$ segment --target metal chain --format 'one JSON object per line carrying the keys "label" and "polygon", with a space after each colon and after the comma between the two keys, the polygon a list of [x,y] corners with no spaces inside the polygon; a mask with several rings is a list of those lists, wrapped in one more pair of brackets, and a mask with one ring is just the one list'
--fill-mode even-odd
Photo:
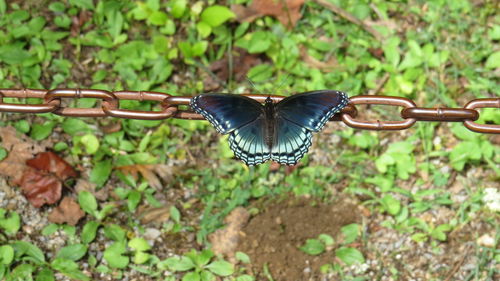
{"label": "metal chain", "polygon": [[[102,117],[109,116],[121,118],[149,120],[158,120],[170,118],[175,118],[195,120],[203,120],[202,116],[189,110],[179,110],[180,105],[189,106],[191,97],[175,96],[165,93],[146,91],[112,91],[85,89],[58,89],[50,90],[28,89],[0,89],[0,112],[23,113],[52,113],[64,116],[75,117]],[[351,128],[370,130],[401,130],[410,128],[418,121],[461,122],[470,130],[475,132],[500,134],[500,124],[479,124],[475,122],[481,114],[475,109],[482,108],[500,108],[500,98],[490,98],[476,99],[469,102],[462,108],[430,108],[418,107],[412,100],[401,97],[370,95],[361,95],[350,98],[350,103],[338,114],[331,118],[332,121],[342,121]],[[369,120],[362,120],[356,119],[358,112],[356,105],[384,105],[402,107],[400,114],[402,121]],[[154,101],[159,103],[161,110],[153,111],[127,110],[119,108],[122,100]],[[74,108],[62,106],[62,98],[78,99],[87,98],[93,98],[101,101],[99,107],[91,108]],[[33,98],[42,100],[40,104],[29,104],[7,103],[3,102],[3,98]],[[268,96],[252,94],[247,96],[262,103]],[[270,95],[275,102],[285,98],[281,96]]]}

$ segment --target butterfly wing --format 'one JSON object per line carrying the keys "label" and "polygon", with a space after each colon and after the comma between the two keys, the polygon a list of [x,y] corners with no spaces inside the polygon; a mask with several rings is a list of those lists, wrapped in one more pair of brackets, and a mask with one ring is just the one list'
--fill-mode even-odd
{"label": "butterfly wing", "polygon": [[191,109],[200,114],[212,124],[220,134],[225,134],[229,133],[255,120],[263,114],[263,106],[258,102],[245,96],[229,94],[208,93],[210,94],[203,94],[193,97],[190,102]]}
{"label": "butterfly wing", "polygon": [[334,114],[338,112],[347,105],[348,101],[347,95],[343,92],[332,90],[323,90],[319,91],[314,91],[293,95],[286,98],[279,102],[276,106],[276,111],[278,116],[284,118],[313,132],[317,132],[321,130],[325,124]]}
{"label": "butterfly wing", "polygon": [[312,134],[310,130],[284,118],[278,117],[276,120],[276,141],[272,148],[271,159],[281,164],[294,165],[300,160],[309,149],[312,143]]}
{"label": "butterfly wing", "polygon": [[229,136],[229,141],[230,147],[234,152],[236,157],[240,159],[250,166],[260,164],[269,160],[271,156],[269,147],[266,144],[264,140],[264,122],[265,124],[264,116],[262,116],[247,124],[232,131]]}

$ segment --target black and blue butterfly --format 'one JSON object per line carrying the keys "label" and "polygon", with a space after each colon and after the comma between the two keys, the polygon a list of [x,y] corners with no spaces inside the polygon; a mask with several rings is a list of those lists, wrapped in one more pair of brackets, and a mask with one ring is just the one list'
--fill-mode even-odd
{"label": "black and blue butterfly", "polygon": [[345,93],[333,90],[322,90],[302,93],[287,97],[275,104],[270,97],[266,98],[264,105],[248,97],[240,95],[212,93],[198,95],[192,98],[190,104],[191,108],[210,122],[220,134],[229,134],[229,144],[236,156],[248,165],[257,165],[272,160],[281,164],[294,165],[300,160],[309,149],[312,143],[312,132],[319,132],[328,120],[348,104],[349,100]]}

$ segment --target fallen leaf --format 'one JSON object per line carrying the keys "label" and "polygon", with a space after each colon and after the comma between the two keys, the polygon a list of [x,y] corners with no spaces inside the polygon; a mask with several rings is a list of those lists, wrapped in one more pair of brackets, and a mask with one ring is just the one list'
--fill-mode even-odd
{"label": "fallen leaf", "polygon": [[251,5],[247,7],[239,5],[232,5],[231,7],[232,11],[236,14],[237,20],[241,22],[246,21],[250,22],[261,16],[275,16],[282,24],[288,28],[293,28],[298,20],[301,18],[300,10],[305,1],[306,0],[253,0]]}
{"label": "fallen leaf", "polygon": [[58,207],[54,208],[48,216],[48,221],[59,224],[66,223],[73,226],[77,224],[80,219],[86,215],[81,209],[78,203],[75,202],[72,198],[68,197],[64,197],[60,203]]}
{"label": "fallen leaf", "polygon": [[5,148],[8,152],[7,156],[4,160],[0,161],[0,175],[10,177],[13,182],[18,182],[22,176],[23,172],[26,168],[26,161],[34,157],[34,155],[45,150],[45,147],[41,143],[33,141],[26,136],[17,132],[15,128],[10,126],[6,127],[0,127],[0,132],[1,146]]}
{"label": "fallen leaf", "polygon": [[236,207],[225,219],[226,227],[218,230],[209,236],[209,240],[212,245],[212,251],[217,255],[223,255],[228,256],[229,260],[233,260],[234,258],[235,251],[238,245],[240,238],[242,235],[241,231],[248,221],[250,215],[246,209],[242,207]]}
{"label": "fallen leaf", "polygon": [[98,190],[96,190],[96,184],[92,183],[85,179],[78,179],[74,187],[75,193],[77,194],[81,192],[82,191],[87,191],[91,193],[100,201],[105,201],[108,199],[109,195],[109,187],[110,186],[106,185]]}
{"label": "fallen leaf", "polygon": [[59,178],[52,174],[40,171],[33,168],[30,168],[25,170],[19,182],[24,195],[27,199],[33,206],[38,208],[46,204],[54,204],[60,199],[61,195],[62,184]]}
{"label": "fallen leaf", "polygon": [[164,206],[162,207],[140,207],[137,212],[140,220],[141,224],[145,225],[153,222],[158,223],[162,223],[168,221],[170,217],[170,207]]}
{"label": "fallen leaf", "polygon": [[152,164],[148,165],[138,164],[133,165],[121,166],[116,168],[126,175],[130,175],[137,179],[139,174],[147,180],[150,186],[156,189],[160,189],[163,188],[163,184],[161,183],[160,178],[166,181],[170,180],[174,172],[175,172],[172,167],[162,164]]}
{"label": "fallen leaf", "polygon": [[71,177],[76,177],[77,175],[76,171],[63,159],[53,152],[49,151],[50,152],[39,153],[35,158],[27,160],[26,164],[31,167],[41,171],[49,172],[54,174],[63,181]]}
{"label": "fallen leaf", "polygon": [[70,177],[76,177],[77,175],[76,171],[64,160],[53,152],[45,152],[37,154],[35,158],[25,161],[28,168],[23,171],[22,176],[17,183],[23,191],[23,193],[29,202],[35,207],[40,207],[46,204],[54,204],[61,198],[62,182]]}

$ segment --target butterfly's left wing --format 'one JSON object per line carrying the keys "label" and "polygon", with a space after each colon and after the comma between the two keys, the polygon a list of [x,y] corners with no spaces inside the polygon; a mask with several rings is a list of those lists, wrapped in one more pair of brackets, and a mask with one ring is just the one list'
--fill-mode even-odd
{"label": "butterfly's left wing", "polygon": [[338,112],[347,105],[348,101],[347,95],[343,92],[332,90],[321,90],[302,93],[290,96],[279,102],[276,106],[276,112],[278,116],[286,119],[313,132],[317,132],[321,130],[325,124],[334,114]]}
{"label": "butterfly's left wing", "polygon": [[219,133],[226,134],[255,120],[263,114],[263,106],[258,102],[245,96],[231,94],[209,93],[199,95],[192,98],[190,104],[191,108],[196,112],[202,115],[216,128]]}
{"label": "butterfly's left wing", "polygon": [[281,117],[277,117],[276,122],[276,139],[271,152],[271,158],[278,163],[288,165],[295,165],[304,155],[309,149],[312,143],[312,134],[310,130],[286,119]]}
{"label": "butterfly's left wing", "polygon": [[264,129],[265,117],[261,116],[255,120],[231,132],[229,136],[229,141],[230,147],[234,152],[236,157],[240,159],[250,166],[260,164],[270,159],[270,150],[264,140]]}

